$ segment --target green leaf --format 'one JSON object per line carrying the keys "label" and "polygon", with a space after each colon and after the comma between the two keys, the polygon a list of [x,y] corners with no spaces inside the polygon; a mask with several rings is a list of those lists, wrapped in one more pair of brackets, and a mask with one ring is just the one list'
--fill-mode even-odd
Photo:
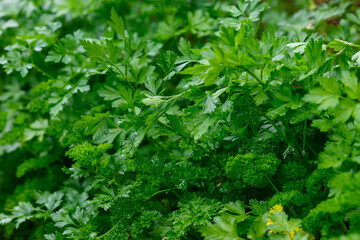
{"label": "green leaf", "polygon": [[125,28],[124,23],[121,17],[119,17],[114,8],[112,8],[110,17],[111,21],[108,21],[108,23],[114,31],[115,31],[120,34],[125,38]]}
{"label": "green leaf", "polygon": [[50,165],[50,164],[58,160],[57,158],[50,158],[48,157],[50,156],[46,155],[41,157],[31,158],[26,160],[17,167],[16,172],[16,177],[19,178],[25,175],[26,173],[34,170],[43,168],[51,166]]}
{"label": "green leaf", "polygon": [[309,93],[304,96],[303,100],[314,104],[318,104],[318,107],[317,107],[319,111],[325,110],[329,110],[333,109],[338,106],[339,102],[339,97],[340,97],[338,93],[340,89],[340,86],[336,79],[328,78],[324,78],[321,82],[322,88],[317,88],[311,89]]}
{"label": "green leaf", "polygon": [[207,71],[210,67],[210,65],[206,65],[198,64],[193,67],[189,67],[179,73],[181,74],[185,74],[194,75],[202,73],[205,71]]}
{"label": "green leaf", "polygon": [[150,78],[148,78],[147,82],[145,84],[146,88],[152,93],[150,94],[156,95],[160,92],[159,91],[161,88],[163,82],[162,79]]}
{"label": "green leaf", "polygon": [[286,213],[283,211],[275,211],[269,214],[269,219],[274,223],[269,225],[268,224],[268,229],[278,233],[285,232],[292,232],[290,231],[289,230],[288,217]]}
{"label": "green leaf", "polygon": [[191,47],[190,42],[183,38],[181,38],[179,42],[178,50],[183,54],[183,56],[189,59],[192,59]]}
{"label": "green leaf", "polygon": [[260,216],[264,214],[269,211],[268,207],[267,202],[263,201],[259,201],[255,199],[252,199],[248,202],[250,203],[250,207],[254,215]]}
{"label": "green leaf", "polygon": [[327,92],[321,89],[317,88],[318,89],[311,89],[309,93],[304,96],[303,100],[314,104],[318,104],[317,108],[319,111],[333,109],[339,104],[339,96]]}
{"label": "green leaf", "polygon": [[108,57],[105,55],[104,48],[97,43],[98,42],[85,40],[80,40],[80,43],[84,48],[87,52],[88,56],[95,60],[96,61],[104,62],[108,61]]}
{"label": "green leaf", "polygon": [[355,125],[359,128],[360,128],[360,104],[356,104],[356,105],[353,112],[352,111],[352,115],[355,121]]}
{"label": "green leaf", "polygon": [[350,118],[354,111],[356,104],[355,102],[350,99],[345,99],[341,101],[340,100],[339,109],[335,114],[334,124],[335,123],[344,123]]}
{"label": "green leaf", "polygon": [[105,101],[112,101],[112,107],[115,108],[119,107],[123,105],[126,105],[127,101],[123,99],[123,95],[122,95],[125,90],[120,89],[116,89],[109,86],[104,86],[103,88],[99,89],[97,93],[99,94],[99,96],[103,97]]}
{"label": "green leaf", "polygon": [[9,216],[2,213],[0,213],[0,225],[4,225],[10,223],[14,218],[14,216]]}
{"label": "green leaf", "polygon": [[345,47],[347,46],[352,47],[356,47],[357,45],[343,40],[337,39],[333,40],[335,41],[330,42],[327,46],[334,49],[334,51],[339,51]]}
{"label": "green leaf", "polygon": [[247,236],[249,239],[256,240],[261,239],[267,230],[266,223],[262,217],[257,217],[254,221],[250,228],[248,234],[247,232]]}
{"label": "green leaf", "polygon": [[16,228],[19,228],[20,224],[34,217],[34,211],[40,210],[38,208],[34,208],[32,204],[28,202],[21,202],[13,209],[12,214],[14,219],[16,219]]}
{"label": "green leaf", "polygon": [[42,141],[44,136],[45,131],[48,126],[48,120],[46,119],[39,119],[30,125],[30,128],[25,129],[24,134],[24,141],[28,141],[34,138],[34,137],[38,137],[38,141]]}
{"label": "green leaf", "polygon": [[77,130],[83,131],[87,134],[92,134],[94,140],[98,139],[100,137],[109,133],[108,123],[108,119],[110,115],[109,111],[106,113],[99,113],[94,115],[96,116],[88,116],[90,115],[85,116],[81,116],[81,120],[77,121],[74,126]]}
{"label": "green leaf", "polygon": [[206,72],[204,82],[206,86],[212,85],[215,84],[218,79],[219,76],[223,69],[223,68],[220,64],[216,59],[213,59],[209,61],[211,65],[210,69]]}
{"label": "green leaf", "polygon": [[79,223],[82,225],[86,225],[90,219],[89,218],[88,213],[85,211],[87,210],[81,209],[78,205],[74,214],[73,213],[73,218]]}
{"label": "green leaf", "polygon": [[207,226],[200,229],[200,230],[202,234],[205,238],[205,240],[219,240],[217,239],[226,240],[244,240],[244,238],[242,238],[238,235],[237,230],[237,225],[236,218],[230,214],[223,214],[223,215],[215,217],[214,220],[214,224],[210,224]]}
{"label": "green leaf", "polygon": [[353,99],[357,99],[359,98],[358,93],[358,79],[355,73],[356,72],[352,72],[346,71],[345,70],[341,72],[342,79],[341,79],[343,83],[345,86],[345,92]]}
{"label": "green leaf", "polygon": [[214,112],[216,107],[215,100],[210,96],[209,96],[205,99],[204,108],[203,106],[203,111],[205,114],[208,113]]}
{"label": "green leaf", "polygon": [[236,17],[244,15],[245,12],[249,4],[249,3],[241,1],[238,1],[238,7],[232,5],[230,6],[226,6],[222,9],[227,12],[228,12],[234,17]]}
{"label": "green leaf", "polygon": [[210,117],[207,117],[193,129],[192,134],[193,135],[195,140],[197,140],[201,138],[207,131],[210,126],[214,123],[214,119]]}
{"label": "green leaf", "polygon": [[116,64],[118,59],[121,52],[114,44],[113,41],[107,40],[106,41],[106,51],[109,58],[109,60],[113,65]]}
{"label": "green leaf", "polygon": [[348,159],[351,152],[351,146],[348,142],[344,141],[340,141],[342,142],[328,142],[326,146],[324,151],[320,153],[318,157],[319,159],[319,168],[337,168],[341,166],[344,161]]}
{"label": "green leaf", "polygon": [[356,52],[352,57],[351,60],[356,62],[357,65],[360,66],[360,51]]}
{"label": "green leaf", "polygon": [[288,222],[288,217],[284,211],[275,211],[269,214],[269,219],[273,221],[275,223],[270,225],[269,224],[268,229],[274,230],[272,231],[280,233],[282,232],[285,232],[289,234],[295,230],[296,229],[300,227],[301,220],[299,219],[290,219]]}
{"label": "green leaf", "polygon": [[156,107],[162,103],[164,102],[164,101],[161,96],[149,96],[146,98],[142,99],[142,102],[146,105],[148,105],[155,108]]}
{"label": "green leaf", "polygon": [[243,203],[240,201],[235,201],[237,202],[232,202],[224,205],[228,212],[239,215],[242,217],[239,221],[240,222],[244,221],[247,217],[245,212],[245,208]]}
{"label": "green leaf", "polygon": [[166,52],[159,55],[157,61],[157,63],[161,68],[164,72],[166,76],[167,75],[174,69],[177,56],[174,52],[170,51],[166,51]]}
{"label": "green leaf", "polygon": [[177,18],[173,15],[168,15],[165,20],[159,23],[157,27],[157,38],[160,40],[166,40],[177,36],[183,33],[186,30],[180,28],[183,23],[182,19],[178,18]]}
{"label": "green leaf", "polygon": [[52,194],[48,192],[44,192],[46,193],[38,194],[37,199],[37,203],[45,206],[47,210],[49,210],[50,213],[54,212],[56,208],[58,208],[62,202],[62,197],[63,199],[64,194],[60,192],[56,192]]}
{"label": "green leaf", "polygon": [[55,222],[55,226],[62,228],[69,225],[76,226],[76,224],[73,220],[68,214],[65,210],[64,211],[63,209],[51,214],[51,217],[54,222]]}
{"label": "green leaf", "polygon": [[330,120],[326,119],[316,119],[312,122],[311,126],[320,129],[321,132],[325,132],[329,131],[332,126],[332,122]]}
{"label": "green leaf", "polygon": [[356,15],[352,14],[353,13],[348,13],[346,14],[346,18],[350,21],[360,26],[360,11],[358,8],[356,11]]}
{"label": "green leaf", "polygon": [[182,136],[186,136],[187,132],[187,131],[186,127],[183,121],[179,116],[167,114],[166,117],[170,122],[172,126],[172,127],[176,132]]}

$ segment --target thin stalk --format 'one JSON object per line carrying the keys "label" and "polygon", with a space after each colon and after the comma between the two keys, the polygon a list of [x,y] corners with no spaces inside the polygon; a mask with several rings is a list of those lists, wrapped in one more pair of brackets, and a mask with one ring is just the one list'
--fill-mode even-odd
{"label": "thin stalk", "polygon": [[[289,142],[291,142],[292,148],[293,146],[296,151],[299,157],[302,159],[302,155],[301,146],[299,145],[297,141],[293,141],[294,137],[291,137]],[[282,122],[286,129],[286,132],[291,133],[292,133],[292,131],[288,125],[284,120],[280,121]]]}
{"label": "thin stalk", "polygon": [[305,154],[306,144],[306,138],[307,122],[307,118],[304,122],[303,135],[303,141],[302,152],[303,156]]}
{"label": "thin stalk", "polygon": [[291,213],[292,213],[295,218],[298,218],[298,216],[293,207],[289,204],[289,206],[288,206]]}
{"label": "thin stalk", "polygon": [[214,157],[216,156],[211,152],[208,151],[202,146],[201,145],[194,142],[194,139],[193,139],[185,134],[181,133],[177,133],[173,128],[165,123],[162,122],[158,120],[157,122],[169,130],[175,133],[176,134],[178,134],[183,138],[190,141],[190,145],[191,144],[196,147],[201,149],[201,150],[209,155],[213,156]]}
{"label": "thin stalk", "polygon": [[135,89],[130,82],[127,77],[128,76],[125,76],[123,72],[118,68],[119,67],[114,64],[110,64],[118,70],[118,71],[123,77],[127,82],[128,84],[131,88],[131,89],[135,91]]}
{"label": "thin stalk", "polygon": [[103,234],[98,237],[96,237],[96,239],[100,239],[107,235],[116,229],[116,228],[119,224],[119,222],[113,226],[110,230]]}
{"label": "thin stalk", "polygon": [[[251,71],[245,67],[241,66],[239,67],[241,68],[254,78],[263,88],[265,93],[268,97],[271,100],[275,98],[269,92],[265,90],[265,85],[262,81],[262,73],[261,75],[261,79],[260,79]],[[287,140],[288,138],[285,133],[282,132],[270,118],[265,115],[265,117],[275,128],[284,138],[284,140]],[[301,158],[301,150],[298,149],[302,148],[295,143],[292,143],[292,148],[293,146],[297,153]],[[288,126],[286,122],[282,121],[281,121],[285,127],[287,131],[287,132],[291,132],[291,130]],[[264,69],[260,70],[263,71],[263,70]]]}
{"label": "thin stalk", "polygon": [[279,192],[279,191],[276,186],[275,186],[271,180],[268,176],[267,174],[266,176],[265,176],[268,181],[273,188],[278,194]]}
{"label": "thin stalk", "polygon": [[179,199],[183,199],[183,197],[175,191],[173,190],[170,191],[175,194]]}
{"label": "thin stalk", "polygon": [[[265,176],[268,181],[274,190],[278,193],[280,193],[276,186],[275,186],[269,177],[270,176],[265,175],[267,176]],[[290,204],[289,206],[288,206],[291,213],[296,217],[297,217],[297,214],[294,209]]]}
{"label": "thin stalk", "polygon": [[38,66],[35,63],[33,57],[33,51],[30,45],[31,44],[28,44],[30,51],[30,55],[32,63],[32,66],[37,70],[43,74],[51,79],[55,79],[55,77],[54,77],[50,74],[46,72]]}
{"label": "thin stalk", "polygon": [[309,148],[311,152],[316,156],[317,156],[317,153],[311,145],[312,144],[307,143],[308,150]]}
{"label": "thin stalk", "polygon": [[49,78],[51,79],[55,79],[53,76],[47,73],[35,64],[33,63],[32,62],[32,66],[40,72],[45,75]]}
{"label": "thin stalk", "polygon": [[344,232],[347,232],[348,230],[348,229],[343,220],[342,219],[341,224],[344,229]]}
{"label": "thin stalk", "polygon": [[[128,70],[129,64],[131,60],[131,57],[129,56],[126,57],[125,66],[125,78],[129,85],[131,85],[131,86],[133,89],[134,90],[135,90],[132,86],[130,83],[129,79],[128,78]],[[128,47],[131,48],[131,39],[129,36],[128,40],[129,38],[129,42],[126,41],[127,39],[127,37],[125,37],[125,50],[127,50]],[[130,51],[131,53],[131,50]]]}
{"label": "thin stalk", "polygon": [[240,66],[240,68],[246,72],[256,80],[262,87],[265,93],[270,100],[274,99],[274,97],[269,92],[265,90],[265,85],[262,81],[262,79],[260,79],[250,70],[243,66]]}
{"label": "thin stalk", "polygon": [[145,197],[146,200],[148,200],[153,197],[161,193],[171,191],[173,190],[170,188],[169,188],[167,189],[160,190],[156,192],[150,196],[149,197]]}
{"label": "thin stalk", "polygon": [[25,148],[32,154],[36,157],[39,155],[34,151],[32,150],[34,149],[30,148],[27,144],[24,144]]}
{"label": "thin stalk", "polygon": [[266,10],[269,4],[269,1],[267,1],[264,9],[263,12],[261,12],[259,21],[258,22],[254,35],[255,39],[256,38],[260,29],[262,20],[264,16]]}
{"label": "thin stalk", "polygon": [[285,133],[283,133],[283,131],[274,123],[270,117],[266,116],[266,114],[262,115],[264,116],[266,120],[270,122],[273,127],[277,130],[278,133],[279,131],[280,136],[281,134],[284,139],[285,142],[287,139],[287,137]]}
{"label": "thin stalk", "polygon": [[263,80],[263,73],[266,66],[268,62],[268,60],[261,69],[261,73],[260,77],[261,83]]}
{"label": "thin stalk", "polygon": [[246,72],[252,76],[263,88],[265,88],[265,84],[250,70],[243,66],[240,66],[240,68],[241,68]]}

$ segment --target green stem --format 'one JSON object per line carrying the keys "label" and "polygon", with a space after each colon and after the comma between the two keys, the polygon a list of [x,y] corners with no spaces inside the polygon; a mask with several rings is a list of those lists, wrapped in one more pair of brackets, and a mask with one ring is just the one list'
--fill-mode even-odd
{"label": "green stem", "polygon": [[307,118],[304,122],[303,135],[303,143],[302,154],[305,155],[306,151],[305,153],[306,147],[306,138],[307,122]]}
{"label": "green stem", "polygon": [[342,219],[341,224],[344,229],[344,232],[347,232],[348,230],[348,229],[343,220]]}
{"label": "green stem", "polygon": [[118,71],[123,77],[127,82],[130,87],[131,87],[131,89],[135,91],[135,89],[132,85],[130,81],[128,80],[127,76],[125,76],[123,72],[120,70],[116,64],[111,63],[111,65],[117,69]]}
{"label": "green stem", "polygon": [[71,78],[73,78],[74,73],[73,66],[74,65],[70,64]]}
{"label": "green stem", "polygon": [[[297,142],[295,137],[290,137],[288,142],[290,143],[289,145],[293,147],[297,153],[298,157],[302,158],[302,152],[301,147],[298,142]],[[284,126],[285,126],[286,130],[285,132],[290,133],[292,133],[293,132],[286,122],[283,120],[281,121]]]}
{"label": "green stem", "polygon": [[250,70],[247,68],[243,66],[241,66],[239,67],[250,75],[264,88],[265,88],[265,84]]}
{"label": "green stem", "polygon": [[43,74],[51,79],[55,79],[55,77],[54,77],[48,73],[46,72],[38,66],[35,63],[33,57],[33,51],[30,45],[31,44],[28,44],[30,51],[30,55],[32,63],[32,66],[37,70]]}
{"label": "green stem", "polygon": [[311,145],[312,144],[307,143],[308,150],[309,148],[310,150],[314,155],[315,156],[317,156],[317,153]]}
{"label": "green stem", "polygon": [[268,181],[273,188],[277,193],[280,193],[276,186],[275,186],[267,174],[266,176],[265,176]]}
{"label": "green stem", "polygon": [[267,60],[266,62],[261,69],[261,73],[260,77],[261,83],[263,80],[263,73],[266,66],[268,62]]}
{"label": "green stem", "polygon": [[38,155],[34,150],[33,152],[32,148],[30,148],[27,144],[23,144],[23,147],[24,145],[26,149],[32,154],[36,157],[38,157]]}
{"label": "green stem", "polygon": [[[129,56],[127,56],[125,60],[125,78],[126,80],[133,90],[135,90],[135,89],[130,82],[128,78],[128,70],[129,64],[131,60],[131,57]],[[130,38],[125,37],[125,51],[126,51],[128,47],[131,49],[131,38],[129,37]],[[128,39],[129,42],[126,41]],[[130,51],[131,53],[131,50]]]}
{"label": "green stem", "polygon": [[263,89],[263,90],[267,96],[270,100],[274,99],[274,98],[267,90],[266,92],[265,85],[262,81],[262,79],[258,78],[252,71],[247,68],[243,66],[239,66],[240,68],[246,72],[251,76],[260,84]]}
{"label": "green stem", "polygon": [[290,211],[296,219],[297,217],[298,219],[298,216],[293,207],[292,205],[291,207],[290,203],[288,206]]}
{"label": "green stem", "polygon": [[191,144],[195,147],[199,148],[205,153],[214,157],[216,156],[211,152],[207,151],[204,147],[199,144],[196,143],[195,140],[184,133],[177,132],[175,129],[165,123],[162,122],[158,120],[159,125],[160,124],[169,130],[175,133],[176,134],[178,134],[183,138],[187,140],[189,140],[190,144]]}
{"label": "green stem", "polygon": [[287,141],[287,137],[285,133],[283,133],[283,132],[270,117],[266,116],[266,114],[263,114],[263,115],[267,121],[271,122],[270,123],[283,138],[283,141]]}
{"label": "green stem", "polygon": [[181,195],[176,192],[177,191],[171,190],[171,192],[175,194],[179,199],[180,199],[184,198],[180,196]]}
{"label": "green stem", "polygon": [[170,191],[173,189],[170,188],[166,189],[160,190],[156,192],[150,196],[149,197],[145,197],[146,200],[148,200],[153,197],[161,193]]}
{"label": "green stem", "polygon": [[261,13],[260,18],[257,25],[254,35],[255,39],[256,38],[260,29],[262,20],[264,16],[266,10],[269,4],[269,1],[267,1],[264,9]]}
{"label": "green stem", "polygon": [[[265,176],[268,181],[273,188],[277,193],[280,193],[276,186],[275,186],[269,177],[270,176],[265,175],[267,176]],[[290,211],[293,215],[294,216],[297,218],[297,214],[294,209],[290,204],[289,207],[288,205]]]}
{"label": "green stem", "polygon": [[118,223],[114,225],[110,230],[96,238],[96,239],[100,239],[107,235],[116,229],[116,227],[120,224]]}
{"label": "green stem", "polygon": [[49,78],[51,79],[55,79],[56,78],[47,73],[39,67],[33,63],[32,62],[32,66],[40,72],[45,75]]}

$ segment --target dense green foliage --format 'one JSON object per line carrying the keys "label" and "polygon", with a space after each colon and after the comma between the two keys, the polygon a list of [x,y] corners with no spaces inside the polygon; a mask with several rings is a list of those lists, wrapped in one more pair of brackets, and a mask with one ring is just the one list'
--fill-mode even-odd
{"label": "dense green foliage", "polygon": [[1,0],[0,8],[0,165],[0,239],[124,239],[160,239],[253,240],[360,239],[360,89],[358,68],[360,64],[360,12],[358,1],[330,0],[269,1],[257,0],[137,0]]}

